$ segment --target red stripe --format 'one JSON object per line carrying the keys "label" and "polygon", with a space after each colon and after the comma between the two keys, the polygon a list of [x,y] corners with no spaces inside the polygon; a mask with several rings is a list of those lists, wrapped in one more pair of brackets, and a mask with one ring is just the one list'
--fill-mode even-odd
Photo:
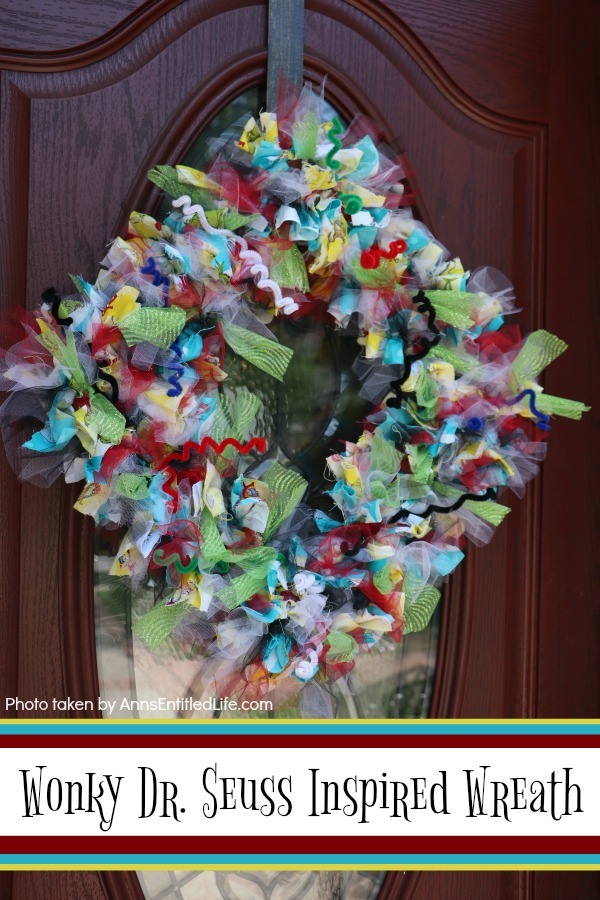
{"label": "red stripe", "polygon": [[388,855],[437,854],[600,854],[600,836],[535,837],[531,836],[396,836],[269,836],[265,828],[265,835],[221,836],[209,835],[187,836],[128,836],[108,835],[86,836],[13,836],[0,838],[1,854],[99,854],[192,854],[196,855],[253,854],[286,855],[306,854],[322,856],[368,854]]}
{"label": "red stripe", "polygon": [[167,735],[150,735],[136,734],[128,735],[106,734],[80,735],[0,735],[0,748],[90,748],[94,747],[121,748],[170,748],[178,747],[201,748],[244,747],[287,749],[294,747],[307,748],[366,748],[370,749],[385,748],[415,749],[438,748],[600,748],[600,735],[594,735],[526,735],[522,736],[506,735],[371,735],[310,735],[228,734],[225,726],[221,735],[186,734],[185,725],[180,732]]}

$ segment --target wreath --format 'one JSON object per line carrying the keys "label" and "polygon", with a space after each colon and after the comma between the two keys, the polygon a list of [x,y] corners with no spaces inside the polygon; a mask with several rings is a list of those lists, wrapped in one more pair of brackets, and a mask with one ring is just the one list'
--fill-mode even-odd
{"label": "wreath", "polygon": [[[248,120],[238,140],[226,143],[205,173],[185,166],[157,166],[148,175],[173,201],[165,221],[134,211],[124,234],[111,244],[94,285],[74,276],[75,293],[62,297],[50,288],[35,313],[24,318],[25,337],[3,354],[0,387],[9,393],[0,411],[9,458],[22,478],[46,485],[58,477],[85,482],[75,508],[107,528],[127,528],[110,573],[139,583],[149,575],[163,588],[157,604],[134,623],[134,633],[152,649],[181,628],[217,667],[218,689],[239,697],[283,700],[299,693],[311,711],[327,683],[349,672],[359,651],[426,627],[440,596],[439,585],[463,560],[466,539],[484,545],[510,510],[497,499],[507,487],[519,494],[538,470],[552,414],[580,419],[584,404],[547,395],[536,379],[567,345],[542,329],[524,338],[506,318],[515,312],[512,285],[497,271],[483,267],[470,274],[412,214],[400,163],[389,154],[372,124],[358,119],[346,131],[338,119],[321,122],[321,97],[306,86],[292,102]],[[281,381],[293,353],[268,328],[275,316],[323,318],[357,335],[361,394],[372,404],[359,436],[326,458],[331,483],[321,510],[303,502],[308,482],[293,468],[277,461],[254,426],[260,402],[250,391],[227,389],[228,352]],[[23,443],[23,426],[34,417],[37,426]]]}

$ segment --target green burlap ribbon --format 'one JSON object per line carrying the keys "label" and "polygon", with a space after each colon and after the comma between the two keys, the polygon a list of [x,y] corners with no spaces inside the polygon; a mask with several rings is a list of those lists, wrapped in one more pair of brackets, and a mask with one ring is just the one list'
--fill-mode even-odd
{"label": "green burlap ribbon", "polygon": [[37,341],[49,351],[52,355],[69,373],[70,385],[81,395],[88,391],[89,383],[87,375],[78,358],[73,331],[67,330],[65,343],[58,334],[49,329],[36,336]]}
{"label": "green burlap ribbon", "polygon": [[234,208],[222,208],[210,210],[205,213],[210,225],[217,228],[224,228],[233,231],[249,224],[257,217],[257,214],[247,215],[240,213]]}
{"label": "green burlap ribbon", "polygon": [[[490,499],[484,501],[466,500],[463,507],[494,526],[498,526],[510,512],[510,508]],[[464,491],[438,481],[434,481],[432,488],[439,496],[451,498],[453,503]]]}
{"label": "green burlap ribbon", "polygon": [[183,603],[167,606],[165,600],[137,620],[132,629],[134,634],[138,636],[151,650],[156,649],[164,640],[170,636],[174,629],[182,620],[189,611],[187,604]]}
{"label": "green burlap ribbon", "polygon": [[440,599],[440,590],[428,584],[423,585],[416,575],[406,572],[403,586],[405,597],[403,616],[404,628],[403,633],[407,634],[423,630],[427,626]]}
{"label": "green burlap ribbon", "polygon": [[[261,547],[243,551],[228,550],[223,543],[214,520],[206,514],[202,521],[202,533],[203,537],[202,554],[209,562],[216,563],[222,561],[245,568],[244,574],[237,577],[225,588],[219,594],[221,601],[230,608],[234,608],[265,588],[267,575],[272,564],[279,554],[273,547]],[[269,488],[269,514],[263,540],[267,541],[291,514],[304,494],[307,484],[301,476],[275,462],[262,479]]]}
{"label": "green burlap ribbon", "polygon": [[265,560],[255,563],[252,568],[239,577],[235,578],[229,586],[219,592],[219,598],[230,610],[235,608],[249,599],[254,595],[265,589],[266,585],[267,577],[270,567],[276,555],[275,552],[273,559]]}
{"label": "green burlap ribbon", "polygon": [[172,167],[164,165],[158,165],[147,173],[148,179],[160,187],[165,193],[174,198],[178,198],[184,194],[190,196],[192,204],[199,204],[206,210],[213,208],[218,195],[216,195],[207,190],[180,181],[178,173],[176,169]]}
{"label": "green burlap ribbon", "polygon": [[449,363],[459,374],[468,373],[479,365],[478,360],[458,353],[448,348],[443,347],[439,344],[429,351],[429,358],[434,359]]}
{"label": "green burlap ribbon", "polygon": [[224,394],[220,395],[211,433],[215,441],[219,442],[231,436],[240,441],[246,440],[261,404],[259,398],[247,391],[239,390],[233,398]]}
{"label": "green burlap ribbon", "polygon": [[280,381],[282,380],[293,354],[291,349],[271,339],[235,325],[223,319],[221,325],[224,338],[232,350],[258,368]]}
{"label": "green burlap ribbon", "polygon": [[542,329],[532,333],[527,338],[523,346],[512,365],[511,377],[515,387],[534,381],[545,368],[567,349],[567,344],[556,336]]}
{"label": "green burlap ribbon", "polygon": [[270,273],[273,280],[282,288],[297,289],[308,293],[309,285],[305,262],[299,249],[294,243],[289,249],[282,249],[277,244],[273,247]]}
{"label": "green burlap ribbon", "polygon": [[142,307],[126,316],[119,324],[119,328],[127,345],[133,346],[139,343],[146,342],[153,344],[163,350],[167,350],[180,334],[186,323],[186,312],[180,307],[173,306],[169,307]]}
{"label": "green burlap ribbon", "polygon": [[120,444],[124,434],[126,425],[125,416],[119,412],[109,399],[99,392],[94,392],[92,387],[89,391],[90,401],[90,424],[97,432],[102,441],[116,445]]}
{"label": "green burlap ribbon", "polygon": [[462,329],[469,329],[473,324],[473,310],[480,301],[477,295],[467,292],[452,290],[426,290],[425,292],[435,309],[436,317],[454,327]]}
{"label": "green burlap ribbon", "polygon": [[583,403],[543,393],[536,394],[536,406],[544,413],[550,415],[557,415],[576,420],[580,420],[583,413],[588,411],[592,408]]}
{"label": "green burlap ribbon", "polygon": [[308,483],[297,473],[275,462],[271,467],[262,480],[269,486],[270,494],[268,503],[270,511],[263,539],[268,540],[291,514],[302,498]]}
{"label": "green burlap ribbon", "polygon": [[350,269],[353,276],[359,283],[366,287],[375,289],[387,286],[395,277],[395,268],[392,262],[381,258],[377,268],[369,269],[362,266],[360,261],[360,257],[356,257],[350,264]]}

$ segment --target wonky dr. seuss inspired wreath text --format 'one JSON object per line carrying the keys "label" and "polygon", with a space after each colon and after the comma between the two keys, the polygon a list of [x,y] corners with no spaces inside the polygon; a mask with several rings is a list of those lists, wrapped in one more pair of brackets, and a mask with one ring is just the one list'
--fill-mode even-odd
{"label": "wonky dr. seuss inspired wreath text", "polygon": [[[185,629],[216,666],[218,690],[251,699],[266,694],[280,702],[300,692],[306,711],[328,713],[324,684],[350,671],[357,655],[382,639],[425,628],[439,597],[439,583],[460,564],[466,539],[485,544],[509,510],[497,500],[506,487],[519,494],[537,471],[552,414],[580,418],[584,405],[544,394],[537,376],[567,345],[542,329],[525,338],[505,319],[514,311],[512,286],[494,269],[465,270],[411,213],[403,187],[401,166],[384,152],[371,127],[356,121],[345,133],[338,119],[320,124],[321,99],[306,87],[285,110],[249,119],[238,141],[224,146],[206,173],[183,166],[155,168],[149,175],[174,201],[164,222],[133,212],[125,235],[112,243],[94,285],[74,276],[76,294],[60,298],[51,288],[25,325],[26,337],[3,354],[0,388],[10,393],[0,410],[8,454],[22,478],[46,485],[59,476],[85,484],[75,507],[106,527],[127,529],[110,573],[140,582],[148,573],[165,588],[160,602],[134,623],[137,636],[153,649],[177,629]],[[269,457],[266,440],[252,431],[260,402],[250,391],[227,391],[227,349],[281,381],[292,354],[268,329],[273,316],[315,316],[359,331],[356,369],[372,407],[359,437],[328,456],[330,512],[311,509],[302,502],[307,483],[296,471]],[[41,423],[23,444],[23,419]]]}

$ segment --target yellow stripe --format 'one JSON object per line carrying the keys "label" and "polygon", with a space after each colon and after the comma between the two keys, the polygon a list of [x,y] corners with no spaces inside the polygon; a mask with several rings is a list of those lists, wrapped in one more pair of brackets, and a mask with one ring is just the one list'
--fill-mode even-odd
{"label": "yellow stripe", "polygon": [[[456,720],[435,720],[351,719],[328,720],[318,719],[216,719],[198,718],[196,719],[37,719],[33,720],[15,719],[1,719],[0,724],[11,724],[23,726],[52,725],[133,725],[169,725],[185,727],[192,725],[213,725],[221,727],[240,726],[311,725],[372,725],[401,724],[422,726],[426,730],[429,725],[458,724]],[[461,720],[460,724],[465,726],[484,724],[497,725],[504,724],[573,725],[577,724],[600,725],[600,720],[515,720]]]}
{"label": "yellow stripe", "polygon": [[[324,864],[320,865],[270,864],[251,865],[247,864],[230,865],[221,864],[196,865],[187,863],[178,868],[188,871],[250,871],[254,870],[293,871],[467,871],[595,871],[600,870],[600,865],[580,864],[561,865],[553,864],[534,864],[530,865],[512,864],[496,864],[492,865],[478,864],[465,865],[461,864],[451,864],[443,866],[431,864],[410,864],[384,865],[361,863],[358,870],[356,864]],[[144,865],[110,864],[84,865],[72,864],[52,865],[48,866],[36,864],[14,865],[0,864],[0,871],[148,871],[152,870],[177,871],[173,864]]]}

